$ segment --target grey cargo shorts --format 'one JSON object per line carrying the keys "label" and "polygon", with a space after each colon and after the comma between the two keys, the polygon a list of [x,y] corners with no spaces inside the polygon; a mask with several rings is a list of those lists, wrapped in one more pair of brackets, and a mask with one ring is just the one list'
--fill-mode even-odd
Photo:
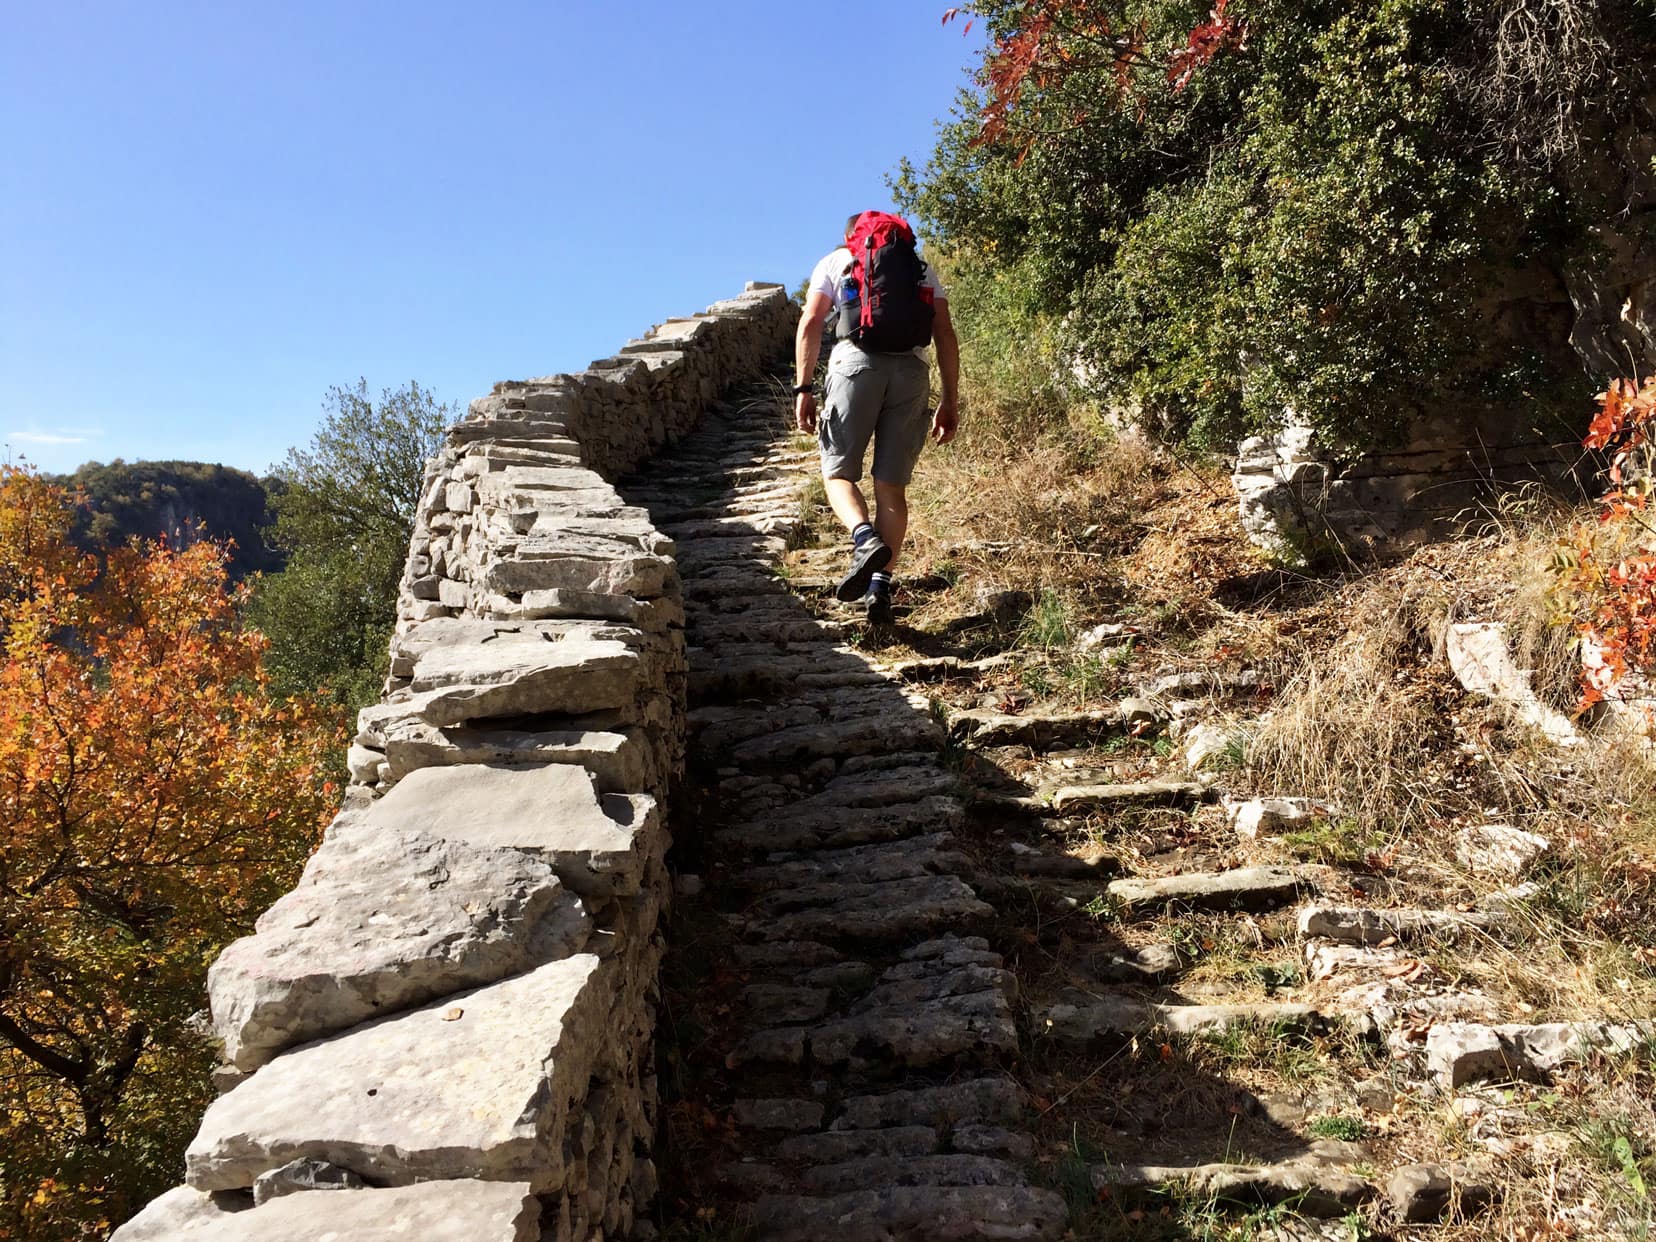
{"label": "grey cargo shorts", "polygon": [[930,428],[928,362],[913,353],[870,354],[842,341],[830,356],[824,408],[817,423],[824,477],[859,481],[870,438],[874,444],[872,474],[875,481],[904,487],[908,484]]}

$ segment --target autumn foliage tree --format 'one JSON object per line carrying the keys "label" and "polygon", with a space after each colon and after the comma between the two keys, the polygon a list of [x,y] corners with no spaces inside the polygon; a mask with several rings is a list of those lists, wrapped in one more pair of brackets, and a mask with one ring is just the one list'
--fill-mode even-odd
{"label": "autumn foliage tree", "polygon": [[227,549],[206,541],[179,551],[136,542],[95,559],[71,544],[75,498],[24,468],[0,466],[0,1094],[0,1238],[95,1238],[179,1177],[183,1144],[208,1092],[209,1046],[200,1029],[206,967],[216,952],[295,879],[332,801],[324,758],[338,737],[338,721],[266,692],[262,637],[239,622],[240,596],[227,591]]}
{"label": "autumn foliage tree", "polygon": [[1649,723],[1656,723],[1652,701],[1637,694],[1636,685],[1647,684],[1656,672],[1656,526],[1650,503],[1656,484],[1656,377],[1642,382],[1620,379],[1601,395],[1599,409],[1584,440],[1584,447],[1609,457],[1606,473],[1610,488],[1604,497],[1598,526],[1579,529],[1559,547],[1561,583],[1577,620],[1583,655],[1581,707],[1587,708],[1607,700],[1635,700]]}

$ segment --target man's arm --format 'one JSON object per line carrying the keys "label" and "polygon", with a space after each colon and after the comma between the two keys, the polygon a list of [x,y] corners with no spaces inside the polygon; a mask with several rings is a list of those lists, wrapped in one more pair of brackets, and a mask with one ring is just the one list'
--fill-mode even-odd
{"label": "man's arm", "polygon": [[953,327],[946,301],[938,301],[935,305],[933,332],[937,360],[942,386],[942,397],[934,417],[932,436],[941,445],[953,440],[958,428],[959,341]]}
{"label": "man's arm", "polygon": [[[828,295],[815,291],[808,293],[796,334],[796,384],[802,386],[812,383],[818,358],[824,328],[832,310],[832,298]],[[817,415],[815,393],[800,393],[796,399],[796,423],[800,431],[807,434],[815,431]]]}

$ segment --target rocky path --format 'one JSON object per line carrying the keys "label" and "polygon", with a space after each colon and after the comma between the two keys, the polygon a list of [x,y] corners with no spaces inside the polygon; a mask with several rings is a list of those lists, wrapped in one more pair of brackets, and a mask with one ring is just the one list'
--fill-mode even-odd
{"label": "rocky path", "polygon": [[797,525],[814,455],[791,442],[769,400],[721,410],[627,490],[678,545],[690,642],[691,767],[679,828],[680,926],[705,929],[672,947],[668,974],[700,979],[691,1000],[669,1008],[668,1101],[682,1115],[700,1116],[712,1136],[700,1154],[679,1153],[681,1186],[667,1185],[669,1226],[675,1189],[682,1203],[730,1203],[768,1240],[1038,1239],[1060,1237],[1066,1224],[1063,1198],[1029,1182],[1032,1152],[1022,1092],[1006,1071],[1018,1052],[1014,977],[980,933],[994,912],[975,889],[955,835],[964,818],[955,775],[941,758],[947,740],[929,705],[844,642],[834,623],[818,620],[780,574],[788,537]]}

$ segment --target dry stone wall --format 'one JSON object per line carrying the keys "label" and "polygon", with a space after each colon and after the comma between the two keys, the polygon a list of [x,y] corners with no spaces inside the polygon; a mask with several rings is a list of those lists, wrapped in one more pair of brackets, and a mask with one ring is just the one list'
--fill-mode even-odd
{"label": "dry stone wall", "polygon": [[684,752],[686,660],[676,548],[610,482],[689,429],[727,386],[752,377],[789,351],[797,312],[779,285],[750,285],[741,296],[661,326],[583,373],[499,385],[450,431],[443,453],[429,463],[410,549],[384,701],[360,714],[346,801],[297,885],[216,961],[208,978],[213,1018],[229,1064],[187,1157],[186,1180],[117,1232],[119,1242],[161,1238],[463,1237],[477,1242],[623,1238],[655,1191],[653,1037],[662,905],[667,901],[665,804]]}

